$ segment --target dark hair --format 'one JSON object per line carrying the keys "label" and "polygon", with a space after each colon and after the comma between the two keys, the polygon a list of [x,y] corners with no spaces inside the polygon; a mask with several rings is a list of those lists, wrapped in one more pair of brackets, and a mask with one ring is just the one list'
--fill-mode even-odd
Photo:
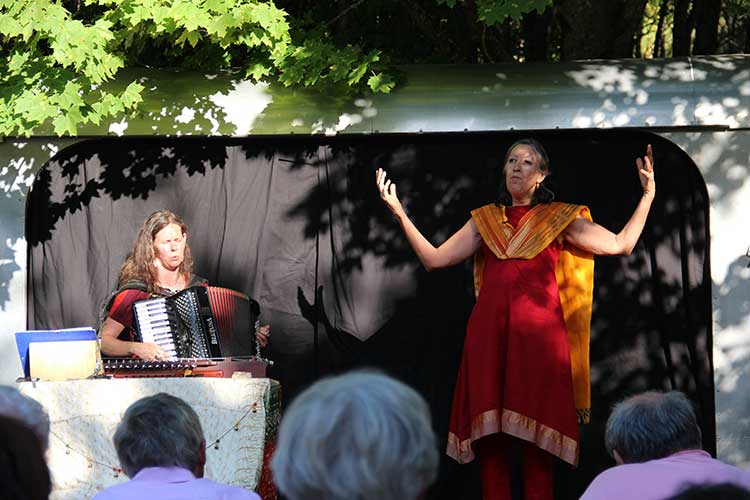
{"label": "dark hair", "polygon": [[747,489],[737,485],[729,483],[720,483],[711,485],[699,484],[691,485],[678,494],[666,500],[750,500],[750,493]]}
{"label": "dark hair", "polygon": [[[157,280],[156,271],[153,265],[155,257],[153,247],[156,236],[162,229],[171,224],[175,224],[179,226],[183,234],[187,234],[187,228],[184,222],[173,212],[166,210],[162,210],[153,213],[144,221],[135,240],[133,249],[126,259],[121,268],[119,276],[119,284],[121,285],[127,281],[136,280],[146,283],[149,291],[155,291]],[[180,272],[186,281],[190,280],[193,263],[189,246],[186,242],[183,262],[180,267]]]}
{"label": "dark hair", "polygon": [[35,433],[27,426],[15,418],[0,416],[0,485],[2,485],[2,498],[9,500],[46,500],[49,496],[51,489],[51,482],[48,468],[46,464],[41,444]]}
{"label": "dark hair", "polygon": [[637,463],[662,458],[682,450],[701,449],[701,432],[690,401],[683,393],[677,391],[665,392],[657,392],[653,391],[640,394],[626,399],[615,406],[607,422],[605,434],[605,443],[607,450],[611,455],[615,449],[625,463]]}
{"label": "dark hair", "polygon": [[507,189],[505,180],[504,169],[514,149],[519,146],[525,146],[530,148],[536,156],[538,161],[538,169],[545,174],[545,178],[532,195],[531,202],[532,206],[542,203],[549,203],[553,201],[555,197],[554,193],[546,184],[551,174],[548,155],[540,142],[533,138],[526,138],[515,141],[507,150],[503,163],[500,183],[499,196],[499,200],[501,204],[508,206],[512,204],[512,198]]}
{"label": "dark hair", "polygon": [[48,415],[43,406],[35,400],[22,394],[14,387],[4,385],[0,385],[0,416],[15,418],[34,431],[41,444],[43,450],[47,450],[49,438],[50,424]]}
{"label": "dark hair", "polygon": [[131,478],[143,468],[152,467],[179,467],[193,471],[201,462],[201,448],[205,445],[203,433],[199,418],[190,405],[181,399],[165,393],[158,394],[140,399],[129,406],[115,432],[113,442],[122,468],[126,475]]}

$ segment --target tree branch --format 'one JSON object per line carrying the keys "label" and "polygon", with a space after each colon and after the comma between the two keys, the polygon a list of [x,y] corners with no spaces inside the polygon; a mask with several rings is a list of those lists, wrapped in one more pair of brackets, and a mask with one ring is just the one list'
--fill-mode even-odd
{"label": "tree branch", "polygon": [[364,2],[364,0],[357,0],[357,1],[353,3],[330,20],[324,24],[327,26],[333,25],[332,24],[345,15],[350,11],[354,9]]}

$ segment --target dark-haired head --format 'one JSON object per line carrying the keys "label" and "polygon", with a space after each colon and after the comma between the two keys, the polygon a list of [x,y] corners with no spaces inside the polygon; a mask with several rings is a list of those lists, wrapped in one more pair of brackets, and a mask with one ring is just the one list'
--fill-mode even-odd
{"label": "dark-haired head", "polygon": [[607,422],[605,434],[605,444],[607,451],[619,461],[626,463],[639,463],[666,457],[679,451],[701,449],[701,433],[691,403],[683,393],[677,391],[663,392],[650,391],[627,398],[615,406]]}
{"label": "dark-haired head", "polygon": [[509,160],[516,147],[523,146],[528,148],[532,151],[537,163],[538,170],[545,176],[543,181],[538,184],[531,197],[531,205],[536,205],[542,203],[548,203],[554,200],[555,196],[553,192],[547,186],[551,172],[548,155],[540,142],[533,138],[526,138],[515,141],[508,149],[504,159],[500,183],[499,202],[504,205],[508,206],[512,205],[513,201],[512,197],[507,188],[505,172]]}
{"label": "dark-haired head", "polygon": [[51,490],[51,482],[48,468],[46,464],[41,443],[35,433],[27,426],[15,418],[0,416],[0,472],[1,498],[11,500],[38,500],[47,499]]}
{"label": "dark-haired head", "polygon": [[177,397],[164,393],[159,393],[138,400],[128,407],[114,434],[113,441],[120,463],[126,475],[131,478],[144,468],[153,467],[177,467],[189,470],[198,477],[202,477],[205,460],[205,440],[198,415],[188,403]]}
{"label": "dark-haired head", "polygon": [[692,485],[688,487],[680,493],[666,500],[750,500],[750,491],[740,486],[726,483],[708,485],[702,484]]}

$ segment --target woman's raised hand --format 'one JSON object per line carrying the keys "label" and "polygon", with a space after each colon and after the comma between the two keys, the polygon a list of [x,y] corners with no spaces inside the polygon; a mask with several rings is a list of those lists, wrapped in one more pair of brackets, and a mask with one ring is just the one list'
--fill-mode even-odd
{"label": "woman's raised hand", "polygon": [[639,179],[643,189],[644,195],[651,196],[651,197],[655,196],[655,190],[654,169],[653,171],[654,163],[653,154],[651,145],[649,144],[646,151],[646,155],[643,159],[639,158],[636,159],[636,164],[639,174]]}
{"label": "woman's raised hand", "polygon": [[403,209],[396,193],[396,184],[387,178],[387,174],[382,168],[378,168],[376,172],[376,184],[378,188],[381,199],[385,202],[389,209],[397,216]]}

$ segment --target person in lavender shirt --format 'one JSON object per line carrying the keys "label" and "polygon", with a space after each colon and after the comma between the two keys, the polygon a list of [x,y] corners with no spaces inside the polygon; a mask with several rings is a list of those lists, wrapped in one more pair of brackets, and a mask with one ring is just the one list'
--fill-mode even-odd
{"label": "person in lavender shirt", "polygon": [[164,392],[138,400],[129,406],[116,430],[113,440],[122,469],[131,481],[107,488],[94,496],[92,500],[158,499],[163,500],[261,500],[257,494],[239,487],[221,484],[203,478],[206,459],[204,434],[197,414],[185,401]]}
{"label": "person in lavender shirt", "polygon": [[615,406],[608,420],[605,433],[605,443],[607,450],[613,457],[618,465],[599,474],[584,493],[580,500],[661,500],[674,496],[692,485],[727,483],[736,485],[746,489],[750,488],[750,472],[715,459],[701,449],[702,437],[691,403],[682,392],[673,391],[669,392],[646,392],[626,399]]}

